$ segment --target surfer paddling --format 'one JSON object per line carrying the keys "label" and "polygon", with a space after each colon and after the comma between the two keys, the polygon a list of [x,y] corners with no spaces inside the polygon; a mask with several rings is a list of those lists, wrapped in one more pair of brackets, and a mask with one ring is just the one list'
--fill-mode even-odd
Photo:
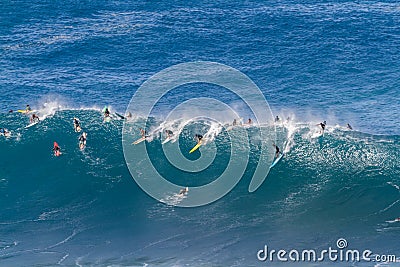
{"label": "surfer paddling", "polygon": [[53,149],[54,155],[58,157],[58,155],[59,157],[61,153],[61,149],[57,143],[58,142],[54,142]]}
{"label": "surfer paddling", "polygon": [[86,146],[87,134],[86,132],[83,132],[81,136],[80,136],[78,140],[79,140],[79,146],[80,150],[83,150],[85,147]]}
{"label": "surfer paddling", "polygon": [[188,187],[184,187],[186,188],[181,189],[179,193],[180,196],[182,196],[188,193],[189,190]]}
{"label": "surfer paddling", "polygon": [[0,128],[0,135],[7,137],[10,136],[10,132],[5,128]]}
{"label": "surfer paddling", "polygon": [[75,132],[80,132],[81,130],[80,122],[78,118],[73,118],[73,120],[74,128]]}

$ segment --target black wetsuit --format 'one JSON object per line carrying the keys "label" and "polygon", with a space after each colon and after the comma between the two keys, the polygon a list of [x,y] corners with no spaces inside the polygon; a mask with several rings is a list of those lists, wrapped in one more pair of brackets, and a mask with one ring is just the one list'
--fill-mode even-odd
{"label": "black wetsuit", "polygon": [[31,123],[39,122],[40,120],[38,116],[34,114],[33,114],[31,118]]}
{"label": "black wetsuit", "polygon": [[79,138],[80,143],[82,143],[86,142],[86,139],[82,134]]}
{"label": "black wetsuit", "polygon": [[200,142],[202,140],[203,136],[198,134],[195,135],[195,136],[198,140]]}
{"label": "black wetsuit", "polygon": [[274,145],[274,146],[276,150],[275,156],[277,159],[280,153],[280,150],[278,146]]}

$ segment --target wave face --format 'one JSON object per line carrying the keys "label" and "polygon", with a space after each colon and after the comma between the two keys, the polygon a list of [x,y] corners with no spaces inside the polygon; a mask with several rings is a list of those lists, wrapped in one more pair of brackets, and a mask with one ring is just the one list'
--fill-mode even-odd
{"label": "wave face", "polygon": [[[398,223],[392,221],[399,216],[400,206],[400,141],[400,136],[375,136],[338,127],[329,127],[322,138],[310,138],[317,129],[314,123],[297,123],[292,121],[277,125],[277,144],[281,146],[286,142],[284,158],[270,173],[259,189],[253,193],[248,193],[248,186],[259,157],[256,127],[247,128],[250,142],[250,159],[242,180],[230,193],[213,204],[192,209],[173,208],[176,192],[166,192],[166,204],[159,203],[141,190],[133,180],[126,166],[122,149],[121,135],[123,120],[116,119],[104,124],[99,110],[60,110],[44,116],[42,122],[25,130],[28,118],[23,114],[0,114],[0,123],[9,125],[12,137],[0,139],[0,193],[1,197],[0,208],[0,265],[6,266],[16,262],[26,265],[40,263],[47,267],[58,263],[66,265],[143,265],[168,266],[185,264],[194,265],[206,259],[204,265],[244,265],[256,262],[255,253],[267,243],[278,248],[296,247],[313,248],[317,239],[321,246],[332,246],[337,238],[344,237],[355,247],[364,247],[366,243],[372,249],[395,253],[399,243],[397,236]],[[179,122],[166,123],[153,118],[148,126],[151,137],[146,143],[148,153],[158,170],[177,184],[195,186],[210,182],[225,168],[230,156],[229,139],[223,127],[219,130],[209,125],[205,127],[215,130],[214,139],[217,149],[217,159],[205,171],[185,175],[167,162],[161,146],[164,136],[159,136],[165,126],[179,133]],[[195,143],[190,134],[190,129],[184,128],[174,142],[179,142],[182,153],[192,160],[199,156],[201,150],[189,155],[187,151]],[[87,146],[84,151],[79,151],[77,136],[72,127],[72,117],[78,117],[88,137]],[[139,136],[138,131],[144,120],[137,118],[130,122],[133,135]],[[53,141],[57,141],[64,154],[55,158],[51,152]]]}

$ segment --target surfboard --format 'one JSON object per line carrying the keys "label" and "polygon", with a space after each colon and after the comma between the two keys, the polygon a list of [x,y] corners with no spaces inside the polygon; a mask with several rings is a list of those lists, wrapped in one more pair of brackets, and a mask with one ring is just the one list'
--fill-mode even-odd
{"label": "surfboard", "polygon": [[29,128],[39,123],[39,121],[34,121],[36,122],[31,123],[25,127],[25,129]]}
{"label": "surfboard", "polygon": [[140,143],[146,140],[146,137],[141,137],[141,138],[137,140],[132,143],[133,144],[135,145]]}
{"label": "surfboard", "polygon": [[37,111],[35,110],[29,110],[31,111],[23,110],[17,110],[17,112],[25,114],[31,113],[35,113]]}
{"label": "surfboard", "polygon": [[391,223],[395,223],[400,222],[400,218],[397,218],[393,220],[386,221],[384,222]]}
{"label": "surfboard", "polygon": [[316,132],[310,137],[313,138],[317,138],[323,136],[323,133],[321,132]]}
{"label": "surfboard", "polygon": [[165,144],[169,142],[169,141],[172,139],[168,137],[160,144]]}
{"label": "surfboard", "polygon": [[114,114],[117,116],[121,119],[125,119],[126,118],[122,115],[116,112]]}
{"label": "surfboard", "polygon": [[193,147],[189,152],[189,154],[192,153],[198,149],[202,144],[202,142],[200,142],[196,144],[197,145]]}
{"label": "surfboard", "polygon": [[270,167],[270,169],[274,167],[282,158],[284,155],[284,153],[281,153],[279,157],[274,160]]}

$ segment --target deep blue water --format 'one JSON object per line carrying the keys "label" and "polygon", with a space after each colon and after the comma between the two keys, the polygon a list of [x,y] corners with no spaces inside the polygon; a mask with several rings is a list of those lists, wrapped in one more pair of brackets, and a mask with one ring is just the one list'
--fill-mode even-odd
{"label": "deep blue water", "polygon": [[[11,129],[11,138],[0,137],[0,266],[74,266],[264,266],[268,264],[257,261],[256,252],[266,244],[274,248],[322,249],[334,245],[338,238],[346,238],[352,248],[370,249],[376,253],[400,255],[400,222],[391,222],[400,216],[400,88],[400,4],[396,1],[191,1],[20,1],[0,2],[0,127]],[[243,178],[231,192],[217,202],[198,208],[179,208],[160,203],[143,192],[131,177],[122,152],[122,119],[103,124],[100,109],[109,104],[112,112],[124,113],[134,93],[151,76],[170,66],[191,61],[208,61],[222,63],[243,72],[261,89],[271,108],[273,116],[290,117],[290,122],[277,127],[277,142],[281,145],[288,139],[291,144],[282,160],[270,173],[262,185],[252,194],[247,190],[260,156],[258,137],[253,128],[248,128],[251,153]],[[149,153],[160,172],[179,185],[198,185],[216,179],[229,161],[229,140],[222,130],[214,139],[218,149],[217,159],[208,170],[187,176],[169,164],[162,152],[158,134],[147,144]],[[162,98],[155,108],[149,130],[157,129],[167,111],[186,100],[198,97],[213,97],[233,106],[243,118],[252,117],[249,109],[240,104],[238,96],[216,86],[199,84],[179,87]],[[84,152],[79,151],[71,120],[75,115],[88,133],[88,144]],[[29,129],[23,129],[30,121],[26,116],[9,110],[24,109],[26,104],[39,111],[42,121]],[[180,145],[183,152],[193,146],[190,127],[182,131]],[[327,120],[327,133],[320,139],[310,138],[318,122]],[[61,144],[63,155],[59,158],[52,157],[53,140]],[[135,119],[132,123],[134,138],[143,123]],[[346,123],[353,125],[354,131],[345,130]],[[183,154],[191,160],[200,155]],[[353,263],[370,267],[375,263]]]}

